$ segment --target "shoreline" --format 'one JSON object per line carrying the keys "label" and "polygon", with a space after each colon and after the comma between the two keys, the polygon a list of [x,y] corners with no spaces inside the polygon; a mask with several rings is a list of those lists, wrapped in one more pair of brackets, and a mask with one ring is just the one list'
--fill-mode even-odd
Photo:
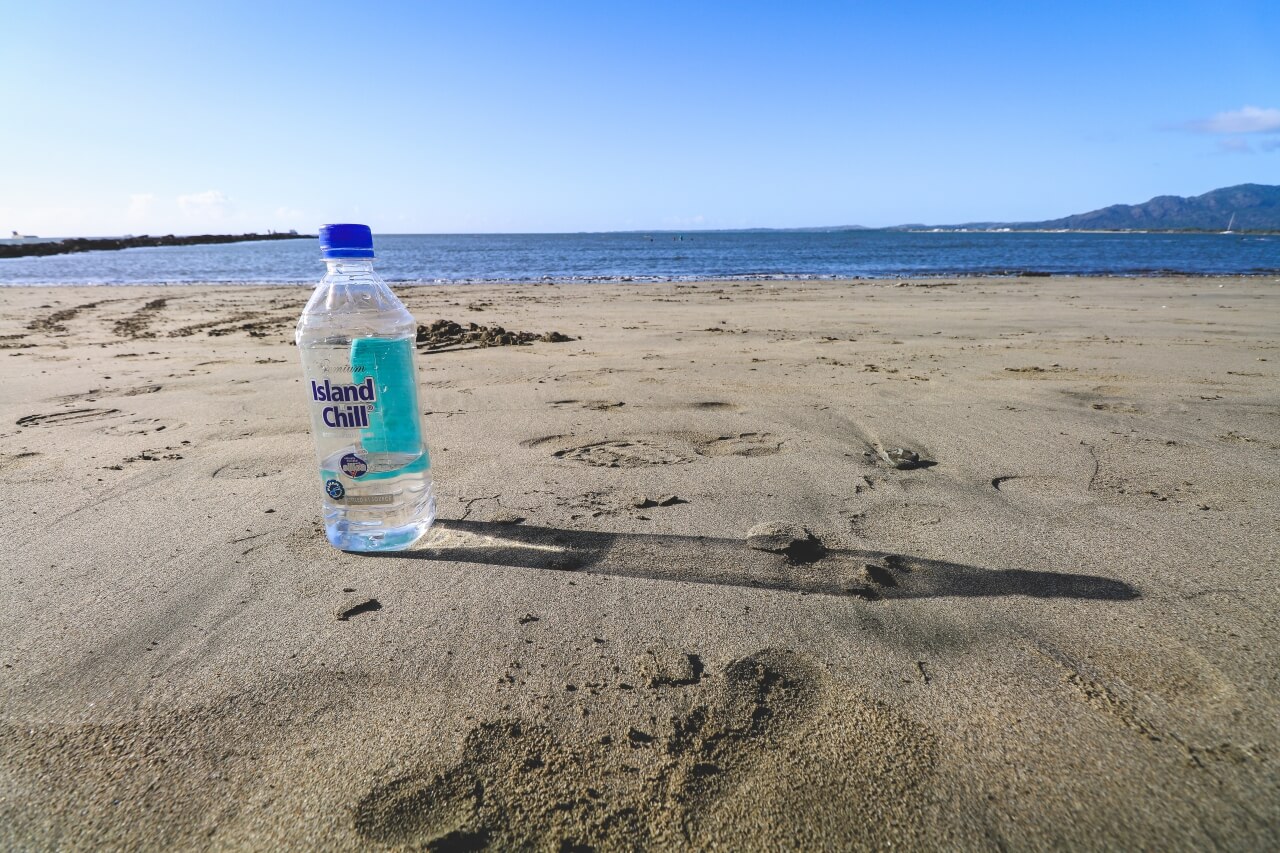
{"label": "shoreline", "polygon": [[[907,282],[946,279],[1009,281],[1032,279],[1149,280],[1153,279],[1206,280],[1235,279],[1254,280],[1280,276],[1280,268],[1243,272],[1213,272],[1150,270],[1117,273],[1085,272],[1049,272],[1034,270],[1000,271],[934,272],[915,274],[872,276],[859,276],[816,274],[727,274],[723,277],[701,275],[679,276],[618,276],[511,279],[400,280],[384,278],[389,285],[412,287],[651,284],[731,284],[737,282],[868,282]],[[215,281],[211,280],[102,282],[82,281],[58,282],[0,282],[0,290],[9,288],[120,287],[273,287],[314,286],[319,276],[310,279],[278,280]]]}

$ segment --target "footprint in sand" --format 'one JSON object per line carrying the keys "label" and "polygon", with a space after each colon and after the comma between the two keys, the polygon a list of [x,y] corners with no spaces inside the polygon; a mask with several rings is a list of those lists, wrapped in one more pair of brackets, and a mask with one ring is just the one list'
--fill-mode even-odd
{"label": "footprint in sand", "polygon": [[875,540],[879,542],[908,542],[919,533],[919,529],[941,524],[954,514],[950,506],[939,503],[888,500],[861,506],[847,515],[850,530],[862,538]]}
{"label": "footprint in sand", "polygon": [[137,418],[123,423],[110,425],[99,429],[100,433],[112,436],[125,436],[144,435],[169,429],[176,429],[187,425],[182,422],[153,418]]}
{"label": "footprint in sand", "polygon": [[444,770],[419,769],[375,785],[353,808],[353,827],[366,842],[431,850],[648,848],[654,847],[815,849],[898,845],[910,839],[919,811],[915,805],[936,764],[935,739],[926,728],[891,709],[840,689],[819,666],[792,651],[768,649],[732,662],[718,675],[690,686],[662,688],[680,691],[684,710],[665,723],[630,727],[597,739],[561,735],[550,728],[515,720],[485,723],[468,733],[460,761]]}
{"label": "footprint in sand", "polygon": [[54,426],[92,421],[114,417],[121,414],[120,409],[108,408],[83,408],[65,411],[28,415],[17,419],[16,424],[21,427]]}
{"label": "footprint in sand", "polygon": [[1077,504],[1089,502],[1088,484],[1083,471],[1079,482],[1073,482],[1067,477],[1056,475],[1006,475],[993,478],[990,482],[991,486],[1003,496],[1012,501],[1034,504]]}
{"label": "footprint in sand", "polygon": [[1076,699],[1151,743],[1178,749],[1192,766],[1204,767],[1224,757],[1239,761],[1254,757],[1254,744],[1222,743],[1213,720],[1229,720],[1239,713],[1239,691],[1234,682],[1196,650],[1175,639],[1157,634],[1149,634],[1122,644],[1082,635],[1033,640],[1029,647],[1039,662],[1055,671]]}
{"label": "footprint in sand", "polygon": [[41,455],[40,453],[32,451],[22,451],[15,453],[0,453],[0,470],[5,470],[16,466]]}
{"label": "footprint in sand", "polygon": [[695,451],[700,455],[711,457],[735,456],[744,457],[753,457],[774,455],[782,451],[784,442],[769,432],[746,432],[699,439],[694,440]]}
{"label": "footprint in sand", "polygon": [[57,480],[58,474],[38,465],[36,460],[43,455],[39,452],[22,450],[14,453],[0,453],[0,472],[9,484],[21,483],[50,482]]}
{"label": "footprint in sand", "polygon": [[572,460],[596,467],[630,468],[688,463],[691,459],[669,447],[653,442],[640,439],[603,441],[556,451],[552,455],[556,458]]}
{"label": "footprint in sand", "polygon": [[1239,693],[1235,684],[1200,652],[1179,640],[1157,633],[1146,632],[1138,639],[1110,640],[1091,634],[1066,633],[1038,641],[1036,647],[1041,653],[1061,666],[1092,673],[1092,677],[1111,682],[1123,682],[1127,688],[1172,704],[1186,703],[1198,713],[1206,712],[1208,706],[1234,702]]}
{"label": "footprint in sand", "polygon": [[86,392],[71,394],[50,398],[50,401],[65,403],[70,403],[82,400],[93,401],[105,397],[128,397],[137,396],[159,392],[163,386],[156,384],[152,384],[123,389],[116,388],[94,389]]}

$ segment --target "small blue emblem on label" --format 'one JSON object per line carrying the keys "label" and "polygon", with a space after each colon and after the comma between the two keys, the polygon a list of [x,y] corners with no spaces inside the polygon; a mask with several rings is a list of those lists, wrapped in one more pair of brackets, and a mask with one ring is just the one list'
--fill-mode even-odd
{"label": "small blue emblem on label", "polygon": [[325,482],[325,490],[330,497],[335,500],[339,500],[343,498],[345,494],[345,489],[339,481],[331,479]]}
{"label": "small blue emblem on label", "polygon": [[367,472],[368,468],[367,464],[364,459],[354,454],[347,454],[340,460],[340,467],[344,474],[353,478],[358,478],[362,476]]}

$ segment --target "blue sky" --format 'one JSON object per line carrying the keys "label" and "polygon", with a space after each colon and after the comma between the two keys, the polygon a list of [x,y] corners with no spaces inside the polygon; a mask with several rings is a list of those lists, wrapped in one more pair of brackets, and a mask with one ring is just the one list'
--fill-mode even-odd
{"label": "blue sky", "polygon": [[0,124],[0,229],[52,236],[315,228],[326,221],[363,221],[379,232],[501,232],[924,223],[1048,218],[1162,194],[1191,195],[1239,182],[1280,183],[1280,2],[1130,3],[611,3],[83,3],[40,1],[4,4],[0,51],[5,107]]}

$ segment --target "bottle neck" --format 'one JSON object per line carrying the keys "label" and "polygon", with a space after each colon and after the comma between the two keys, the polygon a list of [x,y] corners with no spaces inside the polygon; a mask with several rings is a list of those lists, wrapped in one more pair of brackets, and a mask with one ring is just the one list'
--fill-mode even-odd
{"label": "bottle neck", "polygon": [[325,260],[329,274],[350,275],[357,275],[363,273],[371,273],[373,269],[373,258],[335,258]]}
{"label": "bottle neck", "polygon": [[408,327],[413,327],[412,317],[373,268],[373,258],[325,258],[327,272],[314,291],[303,314],[325,313],[335,315],[366,314],[370,313],[395,314],[394,322]]}

